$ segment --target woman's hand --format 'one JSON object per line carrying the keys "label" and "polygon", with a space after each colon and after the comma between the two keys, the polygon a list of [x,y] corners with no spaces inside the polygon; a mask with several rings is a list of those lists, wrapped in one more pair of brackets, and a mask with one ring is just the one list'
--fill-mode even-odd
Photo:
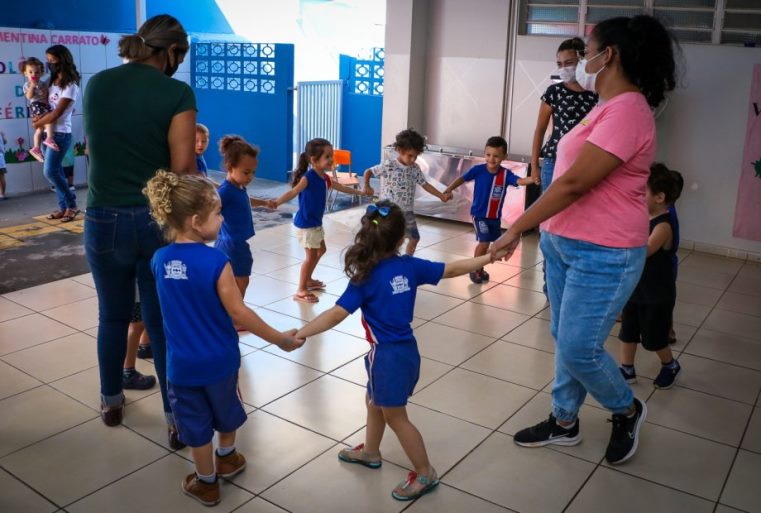
{"label": "woman's hand", "polygon": [[512,256],[520,241],[520,233],[514,233],[512,227],[509,230],[493,243],[491,244],[490,253],[492,261],[503,259],[506,261]]}
{"label": "woman's hand", "polygon": [[45,125],[38,122],[45,116],[41,115],[37,115],[39,116],[33,116],[32,119],[32,127],[36,129],[44,126]]}

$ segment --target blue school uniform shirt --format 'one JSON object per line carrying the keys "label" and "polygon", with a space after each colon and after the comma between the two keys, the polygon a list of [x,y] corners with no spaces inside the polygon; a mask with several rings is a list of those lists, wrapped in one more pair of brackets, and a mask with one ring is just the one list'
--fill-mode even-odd
{"label": "blue school uniform shirt", "polygon": [[411,324],[413,316],[417,287],[426,284],[437,284],[443,275],[445,264],[421,259],[410,256],[393,256],[379,262],[364,283],[357,284],[350,282],[336,304],[351,313],[361,307],[362,313],[362,323],[365,329],[367,341],[373,344],[380,344],[409,341],[414,338]]}
{"label": "blue school uniform shirt", "polygon": [[181,386],[201,386],[219,382],[238,370],[240,363],[240,355],[237,332],[217,293],[217,281],[229,260],[223,252],[200,243],[174,243],[157,250],[150,263],[157,287],[167,344],[167,378],[170,383]]}
{"label": "blue school uniform shirt", "polygon": [[221,212],[224,219],[217,239],[222,239],[235,242],[242,242],[246,241],[255,235],[252,213],[251,212],[250,200],[246,189],[238,186],[226,180],[225,179],[217,190],[221,200]]}
{"label": "blue school uniform shirt", "polygon": [[196,155],[196,163],[197,171],[208,177],[208,171],[207,164],[203,155]]}
{"label": "blue school uniform shirt", "polygon": [[307,187],[298,195],[299,208],[294,218],[294,225],[299,228],[312,228],[322,226],[322,220],[325,209],[328,190],[331,186],[330,178],[326,175],[322,177],[313,169],[310,167],[303,177],[307,179]]}
{"label": "blue school uniform shirt", "polygon": [[495,174],[489,172],[485,163],[473,167],[462,176],[465,181],[475,181],[471,213],[473,217],[492,219],[500,219],[502,215],[502,209],[508,186],[518,186],[518,177],[508,169],[501,166]]}

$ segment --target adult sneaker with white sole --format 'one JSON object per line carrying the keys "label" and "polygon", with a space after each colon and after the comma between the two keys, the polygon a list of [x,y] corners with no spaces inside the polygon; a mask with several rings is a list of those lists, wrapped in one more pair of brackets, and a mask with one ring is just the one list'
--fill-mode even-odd
{"label": "adult sneaker with white sole", "polygon": [[612,430],[610,440],[606,452],[605,457],[608,462],[613,465],[622,464],[631,458],[635,453],[637,449],[640,429],[644,422],[647,415],[647,405],[635,397],[633,401],[635,408],[635,414],[631,416],[623,414],[614,414],[609,421],[612,423]]}
{"label": "adult sneaker with white sole", "polygon": [[577,417],[575,424],[569,428],[564,428],[558,424],[554,415],[550,414],[548,419],[535,425],[517,432],[514,437],[514,442],[518,445],[526,447],[540,447],[548,445],[554,445],[573,446],[579,444],[582,440],[582,436],[580,433],[580,422]]}

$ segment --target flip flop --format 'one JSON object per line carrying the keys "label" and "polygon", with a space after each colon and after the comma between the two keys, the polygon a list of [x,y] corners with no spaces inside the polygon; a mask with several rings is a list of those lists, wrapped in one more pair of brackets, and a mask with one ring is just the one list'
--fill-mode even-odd
{"label": "flip flop", "polygon": [[311,293],[301,295],[296,293],[293,297],[293,300],[296,301],[306,303],[315,303],[319,302],[319,298],[315,295]]}
{"label": "flip flop", "polygon": [[53,220],[61,219],[65,215],[64,211],[56,211],[51,213],[46,216],[46,219]]}

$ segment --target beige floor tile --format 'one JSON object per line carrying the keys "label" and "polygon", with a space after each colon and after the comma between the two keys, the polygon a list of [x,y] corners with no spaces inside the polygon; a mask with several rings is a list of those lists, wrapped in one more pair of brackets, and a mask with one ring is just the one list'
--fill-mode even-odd
{"label": "beige floor tile", "polygon": [[720,504],[719,503],[714,511],[714,513],[744,513],[743,511]]}
{"label": "beige floor tile", "polygon": [[322,373],[263,351],[259,351],[242,358],[239,376],[239,387],[242,398],[245,403],[258,407],[270,402],[320,377]]}
{"label": "beige floor tile", "polygon": [[685,324],[691,326],[699,327],[710,313],[711,308],[707,306],[689,303],[685,303],[680,301],[676,301],[673,314],[674,322]]}
{"label": "beige floor tile", "polygon": [[669,390],[657,390],[648,401],[649,410],[648,421],[660,425],[737,447],[739,444],[751,413],[753,406],[725,399],[679,387],[675,387]]}
{"label": "beige floor tile", "polygon": [[538,249],[530,248],[526,247],[522,248],[519,245],[519,249],[507,260],[506,264],[520,267],[524,269],[529,269],[534,268],[544,260],[543,256]]}
{"label": "beige floor tile", "polygon": [[[88,406],[98,412],[100,408],[100,379],[99,368],[96,361],[96,366],[50,383],[51,386],[72,398]],[[124,390],[126,402],[128,404],[148,396],[159,392],[158,382],[152,389],[146,390]],[[155,369],[152,364],[148,361],[138,359],[136,362],[136,369],[143,374],[155,376]]]}
{"label": "beige floor tile", "polygon": [[717,443],[646,422],[642,428],[637,453],[633,458],[617,468],[623,472],[711,500],[717,500],[725,479],[732,464],[736,449]]}
{"label": "beige floor tile", "polygon": [[703,326],[707,329],[735,335],[752,339],[761,343],[761,317],[754,316],[717,309],[714,309],[706,319]]}
{"label": "beige floor tile", "polygon": [[43,314],[60,322],[78,330],[84,330],[93,328],[98,326],[99,322],[98,313],[99,315],[98,300],[97,296],[71,303],[41,312]]}
{"label": "beige floor tile", "polygon": [[0,433],[4,433],[0,440],[0,456],[6,455],[21,448],[39,441],[54,434],[77,425],[95,417],[97,413],[83,405],[46,386],[41,386],[13,396],[0,401]]}
{"label": "beige floor tile", "polygon": [[552,353],[555,351],[555,343],[550,330],[550,322],[539,318],[532,318],[513,330],[503,337],[503,340],[540,350]]}
{"label": "beige floor tile", "polygon": [[677,280],[677,290],[681,283],[689,283],[701,286],[725,290],[735,278],[735,274],[731,273],[716,271],[706,271],[693,268],[686,268],[680,263]]}
{"label": "beige floor tile", "polygon": [[755,408],[746,432],[743,438],[741,448],[758,453],[761,453],[761,408]]}
{"label": "beige floor tile", "polygon": [[0,503],[3,513],[51,513],[57,511],[58,507],[53,504],[24,484],[6,472],[0,469],[0,489],[2,489],[2,498],[0,498]]}
{"label": "beige floor tile", "polygon": [[507,285],[499,285],[474,298],[472,301],[477,303],[486,304],[495,307],[527,315],[532,316],[540,312],[547,304],[545,296],[540,293]]}
{"label": "beige floor tile", "polygon": [[740,294],[733,292],[726,292],[718,303],[717,308],[743,314],[761,317],[761,296],[756,296],[744,294]]}
{"label": "beige floor tile", "polygon": [[334,246],[331,250],[327,251],[319,261],[320,265],[339,270],[343,273],[343,271],[345,264],[345,248],[343,247]]}
{"label": "beige floor tile", "polygon": [[77,333],[10,354],[3,356],[3,360],[17,368],[46,383],[71,375],[94,366],[98,365],[96,342],[92,337],[83,333]]}
{"label": "beige floor tile", "polygon": [[0,323],[0,356],[16,351],[31,347],[48,341],[75,333],[75,330],[58,322],[39,314],[33,314]]}
{"label": "beige floor tile", "polygon": [[527,320],[529,316],[485,305],[467,302],[444,314],[436,319],[437,323],[476,333],[490,337],[498,338],[503,336]]}
{"label": "beige floor tile", "polygon": [[[301,264],[295,264],[266,274],[272,278],[295,286],[299,283],[301,268]],[[337,279],[345,276],[341,270],[318,263],[313,273],[313,278],[325,282]]]}
{"label": "beige floor tile", "polygon": [[683,354],[678,358],[683,369],[678,378],[678,385],[691,389],[749,404],[754,404],[761,386],[761,372],[687,354]]}
{"label": "beige floor tile", "polygon": [[[672,350],[677,351],[683,351],[684,349],[692,339],[698,328],[693,326],[683,325],[685,324],[674,323],[673,328],[675,331],[677,342],[671,345]],[[617,331],[614,336],[618,335]]]}
{"label": "beige floor tile", "polygon": [[36,387],[40,386],[42,383],[25,373],[9,365],[4,362],[0,361],[0,400]]}
{"label": "beige floor tile", "polygon": [[701,328],[695,335],[685,350],[686,353],[691,354],[761,371],[761,342],[739,336]]}
{"label": "beige floor tile", "polygon": [[[414,404],[409,404],[407,410],[410,420],[420,432],[424,441],[431,465],[436,469],[438,474],[442,475],[449,471],[457,462],[463,458],[491,433],[490,430],[470,423]],[[392,430],[387,429],[382,440],[380,449],[384,460],[389,461],[401,467],[413,470],[412,465],[402,448],[397,437]],[[346,443],[353,447],[365,441],[365,428],[346,439]]]}
{"label": "beige floor tile", "polygon": [[265,351],[323,372],[329,372],[368,352],[370,346],[365,340],[333,330],[308,338],[307,343],[299,349],[290,353],[286,353],[274,346],[269,346]]}
{"label": "beige floor tile", "polygon": [[88,274],[83,274],[78,276],[74,276],[69,279],[79,283],[90,287],[94,289],[95,285],[93,277],[91,273],[86,273]]}
{"label": "beige floor tile", "polygon": [[466,255],[454,253],[450,251],[446,251],[440,248],[434,248],[438,243],[432,245],[421,248],[423,249],[416,250],[415,255],[416,257],[432,261],[450,263],[468,257],[472,257],[472,251],[470,254]]}
{"label": "beige floor tile", "polygon": [[295,288],[289,284],[263,275],[252,274],[250,278],[250,282],[243,300],[250,305],[263,306],[276,302],[285,298],[290,298],[295,292]]}
{"label": "beige floor tile", "polygon": [[543,388],[553,379],[555,370],[554,355],[546,352],[500,340],[499,340],[462,364],[463,368],[491,376],[523,386],[539,390]]}
{"label": "beige floor tile", "polygon": [[546,308],[539,312],[536,316],[536,317],[544,320],[551,321],[551,311],[549,306],[546,307]]}
{"label": "beige floor tile", "polygon": [[611,511],[622,513],[638,513],[644,511],[651,513],[691,512],[696,513],[713,513],[713,502],[702,499],[674,490],[603,467],[599,467],[575,498],[566,512],[571,513],[607,513]]}
{"label": "beige floor tile", "polygon": [[455,278],[443,279],[436,285],[424,285],[418,290],[432,292],[464,300],[470,299],[497,285],[496,282],[477,284],[472,283],[467,275],[463,275]]}
{"label": "beige floor tile", "polygon": [[758,493],[759,479],[759,468],[761,468],[761,454],[757,454],[742,450],[740,450],[729,477],[721,497],[721,502],[725,504],[751,512],[756,512],[761,511],[761,494]]}
{"label": "beige floor tile", "polygon": [[481,499],[460,491],[444,484],[440,484],[437,488],[435,492],[428,495],[423,500],[419,500],[413,503],[410,508],[404,511],[411,513],[461,513],[465,512],[480,513],[507,513],[509,510]]}
{"label": "beige floor tile", "polygon": [[529,269],[531,270],[525,270],[516,276],[513,277],[506,281],[505,284],[523,289],[531,290],[536,292],[543,293],[544,278],[543,273],[539,270]]}
{"label": "beige floor tile", "polygon": [[334,441],[297,426],[260,410],[249,415],[247,422],[238,430],[236,438],[236,448],[247,458],[247,467],[245,472],[234,478],[234,482],[239,486],[254,493],[259,493],[334,445]]}
{"label": "beige floor tile", "polygon": [[[161,446],[165,449],[169,450],[167,435],[167,424],[164,416],[162,399],[160,393],[155,393],[128,404],[124,410],[124,419],[123,424],[144,437]],[[176,452],[187,458],[191,459],[190,449],[186,448]]]}
{"label": "beige floor tile", "polygon": [[301,263],[298,259],[276,254],[268,251],[256,250],[253,253],[254,262],[252,271],[258,274],[268,275],[274,271]]}
{"label": "beige floor tile", "polygon": [[500,425],[524,404],[535,392],[530,389],[487,376],[456,368],[414,396],[411,402],[487,427],[494,428]]}
{"label": "beige floor tile", "polygon": [[0,297],[0,323],[8,320],[13,319],[34,313],[34,311],[3,297]]}
{"label": "beige floor tile", "polygon": [[[287,331],[291,329],[300,329],[306,322],[294,318],[268,309],[263,307],[254,308],[255,313],[263,320],[272,327],[280,331]],[[268,346],[270,344],[251,332],[241,332],[239,335],[239,341],[244,344],[261,349]]]}
{"label": "beige floor tile", "polygon": [[758,265],[750,267],[747,264],[738,274],[728,289],[729,292],[758,296],[761,296],[761,273],[752,269],[758,269]]}
{"label": "beige floor tile", "polygon": [[679,282],[676,289],[677,293],[677,300],[685,303],[701,305],[711,307],[715,306],[724,292],[723,289],[712,288],[685,282]]}
{"label": "beige floor tile", "polygon": [[408,505],[392,498],[390,492],[406,475],[406,470],[387,462],[379,469],[372,470],[360,465],[341,463],[336,456],[340,446],[336,446],[263,493],[262,498],[274,503],[293,513],[314,513],[319,512],[342,513],[357,513],[359,504],[363,513],[393,513],[401,511]]}
{"label": "beige floor tile", "polygon": [[256,498],[247,503],[235,511],[235,513],[288,513],[287,511],[259,497]]}
{"label": "beige floor tile", "polygon": [[341,440],[345,438],[362,427],[366,420],[365,395],[365,388],[329,375],[326,375],[315,381],[264,407],[266,411],[334,439]]}
{"label": "beige floor tile", "polygon": [[440,361],[452,365],[458,365],[494,342],[494,338],[473,333],[442,325],[434,321],[427,323],[414,331],[421,356]]}
{"label": "beige floor tile", "polygon": [[[463,460],[443,481],[448,484],[472,494],[516,511],[528,511],[540,513],[562,511],[570,501],[594,469],[593,464],[551,450],[533,450],[519,447],[513,443],[512,437],[499,433],[495,433]],[[537,493],[536,483],[543,483],[542,493]]]}
{"label": "beige floor tile", "polygon": [[491,277],[489,283],[494,284],[505,282],[519,275],[524,270],[520,267],[512,265],[502,265],[495,263],[485,266],[485,268]]}
{"label": "beige floor tile", "polygon": [[[334,306],[338,297],[324,292],[312,291],[319,299],[319,303],[305,303],[293,300],[292,297],[296,291],[296,287],[291,286],[292,288],[287,298],[281,300],[267,305],[268,309],[299,319],[306,321],[311,320],[318,315]],[[282,290],[288,291],[290,285],[282,282],[280,286]]]}
{"label": "beige floor tile", "polygon": [[[68,504],[144,466],[166,454],[161,448],[123,427],[111,428],[104,426],[98,418],[52,437],[2,459],[0,465],[58,504]],[[72,462],[76,462],[76,472],[71,472]]]}
{"label": "beige floor tile", "polygon": [[[635,363],[635,368],[638,377],[645,377],[653,380],[657,376],[661,369],[661,362],[657,355],[653,352],[645,350],[640,345],[636,351]],[[620,353],[622,344],[618,338],[610,336],[606,339],[605,348],[609,354],[613,357],[617,364],[620,363]],[[680,354],[676,349],[672,347],[672,355],[678,359]]]}
{"label": "beige floor tile", "polygon": [[420,318],[427,320],[431,320],[464,303],[464,301],[460,299],[423,290],[418,290],[414,310],[414,316]]}
{"label": "beige floor tile", "polygon": [[53,308],[73,302],[96,296],[96,291],[92,288],[74,281],[66,279],[53,282],[9,293],[4,295],[5,298],[33,310],[41,311]]}
{"label": "beige floor tile", "polygon": [[680,264],[680,269],[689,269],[699,271],[708,272],[715,271],[729,273],[737,273],[744,264],[743,260],[723,257],[702,253],[694,252]]}
{"label": "beige floor tile", "polygon": [[468,237],[454,237],[432,245],[427,248],[436,251],[441,251],[458,255],[462,258],[472,257],[477,243],[474,238]]}
{"label": "beige floor tile", "polygon": [[[194,471],[193,463],[175,455],[170,454],[67,507],[68,513],[88,513],[97,511],[113,513],[127,513],[135,511],[166,511],[198,512],[209,511],[206,507],[184,495],[179,484],[185,476]],[[230,512],[253,497],[250,493],[221,480],[220,492],[222,501],[215,507],[215,511]]]}

